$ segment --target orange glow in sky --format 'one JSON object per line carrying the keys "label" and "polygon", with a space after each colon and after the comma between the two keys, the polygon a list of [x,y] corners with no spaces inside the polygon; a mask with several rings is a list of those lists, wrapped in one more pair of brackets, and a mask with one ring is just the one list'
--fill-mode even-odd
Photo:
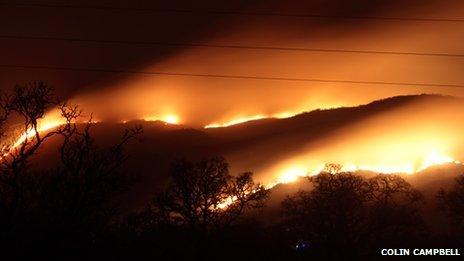
{"label": "orange glow in sky", "polygon": [[169,124],[179,124],[180,122],[180,118],[178,115],[174,114],[166,114],[160,117],[158,116],[153,116],[145,117],[144,120],[147,121],[162,121]]}

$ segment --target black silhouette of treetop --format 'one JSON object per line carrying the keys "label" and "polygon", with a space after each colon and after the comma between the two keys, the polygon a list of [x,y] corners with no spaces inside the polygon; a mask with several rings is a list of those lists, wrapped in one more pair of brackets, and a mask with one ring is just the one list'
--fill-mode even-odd
{"label": "black silhouette of treetop", "polygon": [[0,140],[2,141],[0,144],[0,151],[2,154],[6,153],[7,145],[4,141],[5,135],[6,122],[8,118],[9,112],[9,107],[7,101],[7,96],[6,98],[4,93],[0,94]]}
{"label": "black silhouette of treetop", "polygon": [[464,228],[464,175],[460,175],[459,177],[455,179],[455,182],[452,188],[448,190],[441,189],[437,196],[441,206],[441,208],[461,230],[461,233]]}
{"label": "black silhouette of treetop", "polygon": [[368,210],[368,225],[366,233],[368,233],[370,240],[373,244],[384,245],[394,242],[399,245],[401,241],[405,244],[411,242],[405,242],[409,239],[415,240],[424,236],[425,230],[425,226],[419,212],[419,205],[422,201],[422,195],[400,176],[388,174],[380,174],[367,180],[368,187],[368,202],[367,206]]}
{"label": "black silhouette of treetop", "polygon": [[[52,247],[49,240],[59,242],[67,248],[77,245],[83,247],[96,240],[97,232],[102,231],[116,213],[119,201],[114,196],[130,186],[132,179],[123,173],[120,168],[127,158],[124,152],[124,146],[142,132],[141,126],[125,130],[121,139],[111,147],[102,149],[95,146],[94,141],[90,134],[91,119],[86,123],[76,123],[83,114],[77,106],[70,106],[65,103],[60,103],[53,93],[53,89],[42,83],[32,83],[24,86],[17,86],[12,93],[1,93],[0,106],[0,133],[2,137],[0,161],[0,244],[20,249],[34,240],[34,236],[40,235],[41,241],[33,242],[36,249]],[[30,167],[33,157],[48,139],[55,136],[62,138],[63,142],[59,148],[60,158],[51,170],[39,172]],[[59,109],[62,117],[61,124],[52,129],[40,132],[40,121],[44,119],[46,113],[53,109]]]}
{"label": "black silhouette of treetop", "polygon": [[396,206],[403,205],[407,206],[415,203],[421,200],[421,196],[419,192],[414,189],[411,185],[402,178],[396,175],[378,175],[368,180],[368,183],[370,195],[370,200],[377,204],[383,208],[390,206]]}
{"label": "black silhouette of treetop", "polygon": [[205,234],[212,230],[224,228],[232,224],[248,209],[252,209],[262,207],[268,195],[268,191],[261,184],[255,183],[253,181],[251,172],[245,172],[235,177],[229,174],[229,165],[222,157],[216,157],[196,162],[191,162],[184,160],[180,160],[173,163],[170,174],[172,178],[172,182],[164,192],[155,197],[149,205],[148,211],[161,222],[167,224],[186,227],[195,233],[200,233]]}
{"label": "black silhouette of treetop", "polygon": [[[285,224],[292,232],[296,238],[308,240],[318,246],[318,250],[329,256],[346,255],[354,251],[359,253],[363,249],[376,249],[379,245],[402,241],[420,234],[422,222],[417,208],[422,196],[415,190],[400,176],[380,174],[368,179],[358,174],[347,172],[339,172],[340,168],[328,168],[327,170],[309,179],[313,186],[312,191],[301,191],[283,201],[282,206],[285,219]],[[338,253],[332,249],[337,249]]]}
{"label": "black silhouette of treetop", "polygon": [[[73,107],[68,106],[64,103],[60,103],[57,98],[53,95],[53,89],[41,82],[35,82],[21,86],[17,85],[12,93],[0,93],[0,100],[1,113],[0,118],[0,130],[2,135],[0,165],[0,216],[10,222],[22,198],[19,183],[30,162],[31,158],[43,144],[46,140],[55,135],[64,133],[70,130],[70,123],[79,117],[78,111]],[[39,132],[39,120],[43,118],[46,112],[53,108],[60,108],[65,124],[44,134]],[[7,125],[12,125],[16,127],[11,132]],[[23,135],[26,133],[30,133],[30,135]]]}
{"label": "black silhouette of treetop", "polygon": [[295,195],[284,200],[282,204],[283,213],[286,218],[286,223],[291,230],[295,232],[297,237],[308,239],[312,242],[320,245],[324,245],[329,243],[335,248],[340,249],[351,242],[355,243],[359,234],[363,231],[363,216],[365,211],[363,207],[367,200],[368,187],[363,178],[352,173],[343,173],[333,174],[326,172],[322,172],[321,174],[308,178],[314,187],[312,191],[300,191]]}
{"label": "black silhouette of treetop", "polygon": [[95,224],[99,222],[104,225],[110,221],[109,219],[116,214],[118,203],[113,203],[115,196],[128,189],[135,179],[126,173],[119,170],[127,158],[123,149],[128,141],[140,135],[143,129],[139,126],[131,129],[126,129],[120,140],[109,148],[98,148],[90,134],[91,120],[81,130],[74,125],[69,132],[63,133],[64,139],[60,149],[61,165],[52,171],[45,187],[47,191],[43,191],[42,195],[46,195],[42,203],[42,207],[50,211],[53,216],[58,216],[65,225],[72,226]]}

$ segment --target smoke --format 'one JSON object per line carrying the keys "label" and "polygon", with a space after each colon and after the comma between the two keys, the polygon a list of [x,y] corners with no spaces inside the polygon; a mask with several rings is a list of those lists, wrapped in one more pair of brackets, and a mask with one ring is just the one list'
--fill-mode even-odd
{"label": "smoke", "polygon": [[[191,47],[180,49],[161,59],[156,58],[136,70],[151,72],[168,72],[192,74],[254,76],[293,78],[410,83],[431,84],[424,86],[388,85],[354,83],[277,81],[270,80],[154,75],[131,75],[117,81],[95,83],[87,89],[96,89],[75,96],[71,99],[103,121],[125,121],[137,119],[162,119],[174,114],[181,124],[199,127],[212,124],[220,125],[245,118],[269,117],[275,115],[291,115],[319,108],[328,108],[363,104],[373,100],[398,95],[428,93],[439,93],[459,96],[463,94],[462,88],[435,87],[435,84],[461,84],[460,74],[464,66],[463,57],[319,52]],[[210,36],[204,43],[211,44],[231,44],[255,46],[281,46],[301,48],[313,48],[436,53],[464,53],[461,43],[464,37],[461,23],[446,22],[344,19],[316,19],[270,16],[225,16],[207,30],[222,32]],[[367,11],[375,8],[358,9],[371,15],[413,17],[454,17],[456,10],[462,10],[463,6],[442,3],[439,8],[434,5],[405,5],[407,13],[403,13],[401,8],[380,9],[373,13]]]}

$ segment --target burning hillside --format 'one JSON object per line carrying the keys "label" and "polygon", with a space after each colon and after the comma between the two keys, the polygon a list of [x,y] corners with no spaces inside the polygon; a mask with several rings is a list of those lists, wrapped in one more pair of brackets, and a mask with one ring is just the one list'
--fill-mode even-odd
{"label": "burning hillside", "polygon": [[[128,168],[132,172],[139,173],[149,180],[163,180],[163,172],[154,175],[145,172],[155,164],[157,169],[166,170],[169,162],[178,157],[199,158],[215,155],[223,155],[230,161],[234,171],[254,170],[257,179],[270,187],[278,183],[292,182],[301,176],[313,175],[319,173],[327,163],[339,163],[344,171],[364,170],[382,173],[403,173],[412,174],[432,166],[447,163],[459,163],[463,158],[462,146],[464,141],[460,132],[464,110],[460,99],[446,96],[422,95],[395,97],[356,107],[349,107],[314,111],[286,118],[251,118],[247,123],[232,119],[227,126],[204,126],[208,128],[194,129],[184,125],[175,125],[177,118],[173,117],[164,119],[169,125],[159,124],[149,119],[140,122],[145,128],[144,142],[130,149],[132,157]],[[110,140],[116,130],[121,130],[135,122],[105,123],[94,124],[93,131],[104,140]],[[46,126],[39,131],[46,131],[60,124],[58,114],[46,119],[38,126]],[[16,143],[24,139],[24,134]]]}

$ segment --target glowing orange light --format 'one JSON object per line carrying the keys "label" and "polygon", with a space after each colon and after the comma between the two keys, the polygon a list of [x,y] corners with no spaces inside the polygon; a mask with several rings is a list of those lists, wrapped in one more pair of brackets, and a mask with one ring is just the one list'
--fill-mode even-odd
{"label": "glowing orange light", "polygon": [[[37,127],[37,131],[40,133],[45,132],[60,126],[66,123],[65,119],[56,111],[55,111],[46,115],[43,119],[39,120]],[[15,141],[12,147],[13,148],[15,148],[19,146],[24,142],[29,139],[33,138],[36,134],[36,132],[34,129],[30,129],[26,131]]]}
{"label": "glowing orange light", "polygon": [[281,172],[283,173],[281,173],[277,183],[289,183],[294,182],[300,177],[307,176],[308,174],[307,170],[301,166],[293,166],[291,167],[286,169]]}
{"label": "glowing orange light", "polygon": [[[7,155],[13,151],[10,151],[17,148],[26,142],[30,142],[36,136],[37,132],[40,134],[51,130],[59,127],[66,124],[66,120],[57,109],[46,114],[43,118],[38,121],[37,127],[37,131],[31,128],[23,132],[13,143],[10,148],[8,145],[11,150],[3,155],[3,157],[0,157],[0,160]],[[95,124],[101,122],[97,120],[93,120],[89,123]]]}
{"label": "glowing orange light", "polygon": [[274,118],[280,119],[293,117],[294,116],[299,113],[285,112],[280,112],[282,113],[277,113],[272,115],[271,117]]}
{"label": "glowing orange light", "polygon": [[[296,112],[284,111],[286,112],[281,112],[273,114],[265,115],[267,114],[260,114],[248,116],[243,116],[237,117],[227,121],[219,122],[214,122],[204,126],[204,128],[215,128],[226,127],[243,123],[250,121],[264,119],[281,119],[290,118],[294,116],[304,112],[305,111],[300,111]],[[334,107],[335,108],[338,106]]]}
{"label": "glowing orange light", "polygon": [[179,122],[179,117],[176,115],[172,114],[168,114],[163,117],[163,121],[170,124],[178,124]]}
{"label": "glowing orange light", "polygon": [[460,163],[460,162],[455,160],[451,157],[448,156],[441,153],[437,150],[436,149],[432,149],[427,155],[423,161],[421,165],[418,170],[422,170],[432,166],[434,165],[438,165],[448,163]]}
{"label": "glowing orange light", "polygon": [[[462,164],[462,163],[445,154],[436,149],[431,149],[425,152],[422,161],[414,167],[416,165],[411,162],[409,163],[392,163],[388,165],[357,165],[350,163],[342,164],[341,172],[369,171],[386,174],[396,174],[394,173],[412,174],[426,169],[432,166],[450,163]],[[277,177],[274,182],[268,183],[266,187],[271,188],[275,185],[295,182],[300,177],[315,175],[319,174],[324,168],[324,164],[307,165],[304,161],[294,161],[284,164],[277,172]]]}
{"label": "glowing orange light", "polygon": [[162,121],[168,124],[178,124],[180,123],[180,119],[178,115],[174,114],[167,114],[165,115],[160,117],[158,116],[149,116],[144,118],[145,121]]}
{"label": "glowing orange light", "polygon": [[257,120],[267,118],[267,116],[263,115],[253,115],[255,116],[250,116],[240,117],[226,122],[220,123],[212,123],[205,126],[205,128],[210,128],[227,127],[229,126],[238,124],[254,120]]}
{"label": "glowing orange light", "polygon": [[224,209],[233,204],[237,199],[237,197],[235,196],[233,197],[229,197],[227,198],[216,206],[219,209]]}
{"label": "glowing orange light", "polygon": [[243,123],[250,121],[263,119],[270,118],[279,118],[277,119],[287,118],[291,117],[295,115],[295,113],[287,112],[281,112],[283,113],[279,113],[271,115],[267,115],[261,114],[249,116],[244,116],[238,117],[228,121],[222,122],[217,122],[206,125],[204,128],[213,128],[226,127]]}

